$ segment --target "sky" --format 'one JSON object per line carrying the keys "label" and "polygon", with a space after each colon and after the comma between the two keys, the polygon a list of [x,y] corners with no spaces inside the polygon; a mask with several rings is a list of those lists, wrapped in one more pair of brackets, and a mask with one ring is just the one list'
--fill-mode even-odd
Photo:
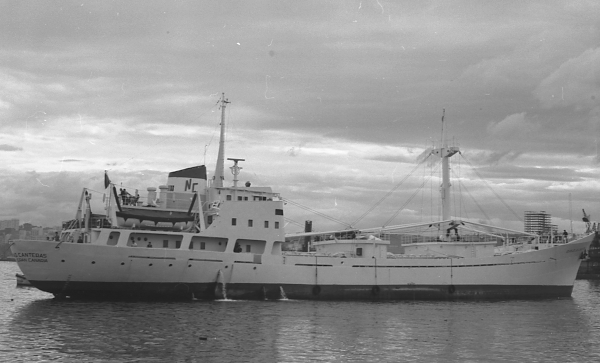
{"label": "sky", "polygon": [[423,153],[440,144],[443,112],[448,141],[462,151],[452,159],[453,216],[523,230],[523,211],[547,211],[560,229],[583,233],[582,208],[595,220],[600,220],[599,190],[600,80],[600,4],[596,1],[220,1],[0,1],[0,220],[14,218],[37,225],[53,226],[73,217],[83,186],[95,191],[93,210],[101,213],[104,170],[117,185],[142,191],[165,183],[168,172],[206,163],[211,177],[217,153],[220,112],[217,104],[222,92],[228,100],[226,157],[243,158],[241,178],[257,186],[270,186],[291,202],[285,206],[288,232],[296,232],[306,220],[313,220],[313,229],[326,230],[350,225],[361,228],[438,219],[439,172],[433,162],[418,163]]}

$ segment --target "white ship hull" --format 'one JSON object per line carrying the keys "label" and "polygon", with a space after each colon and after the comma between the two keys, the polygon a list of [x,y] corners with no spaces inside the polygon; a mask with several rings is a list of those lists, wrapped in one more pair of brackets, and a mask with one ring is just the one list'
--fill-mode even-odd
{"label": "white ship hull", "polygon": [[310,255],[277,255],[164,249],[158,248],[108,246],[72,243],[63,243],[56,249],[58,242],[16,240],[11,248],[21,269],[33,286],[58,296],[105,298],[122,298],[277,299],[362,299],[377,300],[400,299],[439,299],[443,300],[569,297],[582,256],[594,237],[590,235],[577,241],[528,252],[481,258],[346,258]]}

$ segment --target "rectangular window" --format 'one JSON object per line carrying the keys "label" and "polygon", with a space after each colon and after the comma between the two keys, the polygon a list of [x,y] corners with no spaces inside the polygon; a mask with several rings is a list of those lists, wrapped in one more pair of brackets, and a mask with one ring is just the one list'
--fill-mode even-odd
{"label": "rectangular window", "polygon": [[267,228],[269,227],[269,221],[265,221],[264,223],[264,227]]}
{"label": "rectangular window", "polygon": [[206,248],[206,243],[204,242],[200,242],[200,248],[201,250],[205,250]]}
{"label": "rectangular window", "polygon": [[244,201],[248,201],[248,197],[246,195],[244,198]]}
{"label": "rectangular window", "polygon": [[172,191],[170,192],[174,191],[174,185],[169,185],[168,187],[168,191]]}
{"label": "rectangular window", "polygon": [[253,220],[248,220],[248,227],[253,227]]}
{"label": "rectangular window", "polygon": [[237,222],[236,218],[232,218],[232,226],[235,226]]}
{"label": "rectangular window", "polygon": [[227,195],[226,198],[226,200],[231,201],[232,200],[232,196],[231,195]]}
{"label": "rectangular window", "polygon": [[179,249],[181,246],[181,241],[176,241],[176,249]]}
{"label": "rectangular window", "polygon": [[283,213],[283,209],[275,209],[275,215],[284,215]]}
{"label": "rectangular window", "polygon": [[362,248],[356,248],[356,256],[362,256]]}
{"label": "rectangular window", "polygon": [[275,229],[279,229],[279,223],[280,222],[276,221],[274,227]]}
{"label": "rectangular window", "polygon": [[246,245],[246,252],[251,252],[251,245]]}
{"label": "rectangular window", "polygon": [[242,196],[238,196],[237,200],[240,201],[244,200],[243,199]]}
{"label": "rectangular window", "polygon": [[169,246],[169,241],[167,240],[163,240],[163,248],[168,248]]}

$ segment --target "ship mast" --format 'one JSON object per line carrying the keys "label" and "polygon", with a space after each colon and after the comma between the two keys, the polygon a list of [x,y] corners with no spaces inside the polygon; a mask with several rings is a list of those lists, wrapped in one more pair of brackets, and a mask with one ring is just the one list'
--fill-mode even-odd
{"label": "ship mast", "polygon": [[442,182],[440,190],[442,205],[442,221],[450,220],[451,216],[450,212],[451,192],[450,187],[451,187],[449,171],[449,158],[461,150],[457,147],[449,147],[445,132],[444,123],[445,110],[444,108],[442,118],[442,134],[441,147],[433,150],[432,154],[440,157],[442,161]]}
{"label": "ship mast", "polygon": [[225,142],[225,112],[226,106],[229,102],[224,96],[223,92],[220,102],[221,113],[220,134],[220,139],[216,167],[215,172],[213,178],[213,187],[222,188],[224,180],[224,164]]}

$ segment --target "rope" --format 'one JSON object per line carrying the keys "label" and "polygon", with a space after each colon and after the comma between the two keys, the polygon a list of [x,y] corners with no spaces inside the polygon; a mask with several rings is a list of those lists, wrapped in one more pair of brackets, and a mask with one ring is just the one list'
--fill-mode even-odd
{"label": "rope", "polygon": [[334,222],[345,226],[346,227],[352,228],[352,226],[346,222],[337,219],[333,217],[332,217],[308,207],[301,204],[285,198],[283,198],[283,201],[310,212],[320,216]]}
{"label": "rope", "polygon": [[477,171],[476,169],[470,162],[461,152],[460,154],[471,167],[476,175],[481,179],[490,190],[515,217],[521,222],[523,222],[523,220],[520,215],[519,215],[503,200],[489,184]]}
{"label": "rope", "polygon": [[[424,180],[418,188],[414,191],[410,197],[384,224],[383,227],[385,227],[389,225],[393,219],[395,219],[398,214],[406,207],[406,205],[410,203],[419,192],[427,183],[431,178],[431,175],[430,178],[426,180]],[[436,169],[439,169],[439,164],[438,164]]]}
{"label": "rope", "polygon": [[432,154],[429,154],[425,159],[418,163],[412,171],[407,175],[395,186],[389,191],[377,202],[350,225],[355,225],[358,223],[371,212],[382,203],[406,181],[429,157]]}

